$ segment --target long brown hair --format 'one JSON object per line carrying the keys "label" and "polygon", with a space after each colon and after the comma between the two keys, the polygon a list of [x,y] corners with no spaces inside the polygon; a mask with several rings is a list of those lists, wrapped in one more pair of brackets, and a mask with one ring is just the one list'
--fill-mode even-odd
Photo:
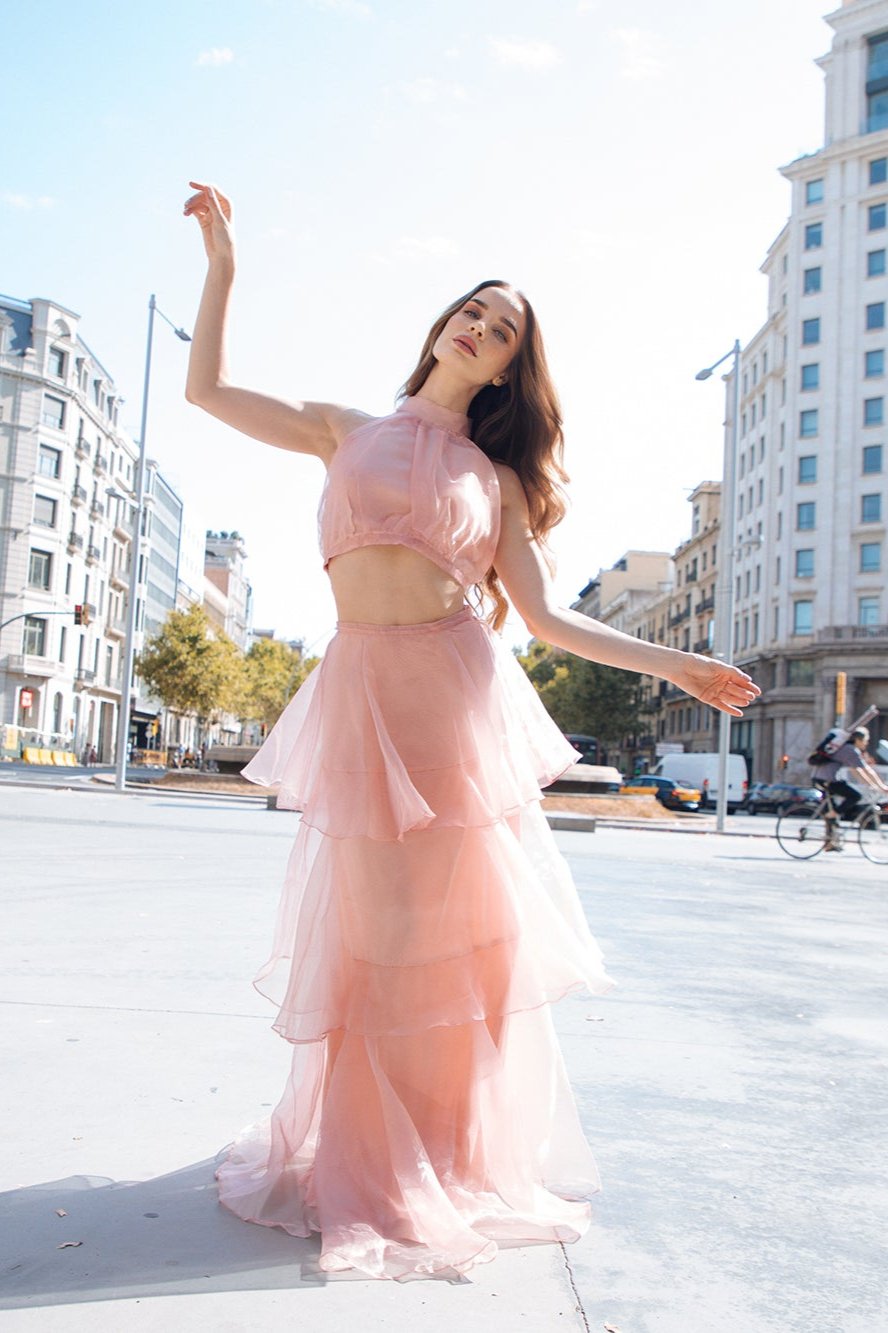
{"label": "long brown hair", "polygon": [[[483,281],[444,310],[429,331],[416,367],[399,393],[399,397],[417,395],[437,361],[432,350],[448,320],[483,289],[496,286],[512,293],[524,304],[525,332],[518,350],[508,368],[508,378],[502,386],[483,385],[468,406],[472,441],[492,460],[507,464],[519,475],[527,498],[531,534],[541,547],[551,573],[554,565],[545,540],[548,533],[565,515],[564,484],[570,480],[563,467],[563,434],[560,404],[549,373],[542,337],[532,306],[522,292],[501,279]],[[486,595],[494,604],[487,618],[496,630],[502,627],[509,609],[494,566],[476,587],[481,601]]]}

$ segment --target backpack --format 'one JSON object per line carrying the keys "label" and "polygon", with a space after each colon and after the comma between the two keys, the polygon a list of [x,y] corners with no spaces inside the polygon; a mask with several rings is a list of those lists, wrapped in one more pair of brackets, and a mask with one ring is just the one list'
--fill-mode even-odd
{"label": "backpack", "polygon": [[850,733],[840,728],[832,728],[818,744],[814,751],[809,755],[807,762],[812,765],[820,765],[832,761],[835,751],[847,741]]}

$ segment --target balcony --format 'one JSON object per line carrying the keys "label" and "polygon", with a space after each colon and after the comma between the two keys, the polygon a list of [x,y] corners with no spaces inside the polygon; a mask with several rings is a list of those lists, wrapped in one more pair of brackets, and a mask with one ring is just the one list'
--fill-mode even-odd
{"label": "balcony", "polygon": [[674,628],[690,617],[690,608],[685,608],[670,616],[668,623],[670,628]]}
{"label": "balcony", "polygon": [[112,571],[109,578],[109,582],[112,587],[119,591],[128,591],[130,580],[129,572],[122,568]]}
{"label": "balcony", "polygon": [[710,594],[702,599],[695,607],[695,614],[700,615],[714,608],[715,602],[714,594]]}
{"label": "balcony", "polygon": [[95,472],[102,474],[107,474],[108,466],[108,461],[105,455],[97,452],[94,462]]}
{"label": "balcony", "polygon": [[29,677],[49,678],[55,675],[60,669],[59,663],[44,656],[27,654],[7,654],[5,665],[6,672]]}
{"label": "balcony", "polygon": [[122,681],[121,673],[115,673],[108,678],[96,679],[91,686],[94,693],[102,693],[119,695],[121,691]]}
{"label": "balcony", "polygon": [[90,518],[95,519],[103,517],[105,512],[104,504],[93,497],[89,510]]}
{"label": "balcony", "polygon": [[106,636],[110,638],[120,639],[124,639],[126,635],[126,623],[125,619],[116,617],[112,619],[106,619],[104,630]]}
{"label": "balcony", "polygon": [[685,583],[695,583],[698,578],[698,574],[696,570],[691,570],[686,573],[685,578]]}
{"label": "balcony", "polygon": [[817,633],[817,641],[821,643],[842,642],[874,642],[888,640],[888,625],[849,625],[845,626],[833,626],[822,629]]}
{"label": "balcony", "polygon": [[696,653],[709,653],[711,649],[708,637],[698,640],[694,645],[692,650]]}
{"label": "balcony", "polygon": [[131,541],[132,539],[134,530],[131,522],[125,518],[118,517],[114,520],[113,531],[115,537],[122,541]]}
{"label": "balcony", "polygon": [[75,672],[75,688],[81,688],[90,686],[94,683],[96,675],[94,670],[78,667]]}
{"label": "balcony", "polygon": [[78,506],[84,504],[88,497],[87,489],[76,483],[72,488],[71,499],[72,506]]}
{"label": "balcony", "polygon": [[68,552],[72,554],[79,550],[83,550],[84,540],[83,536],[77,533],[72,530],[69,534],[67,544]]}
{"label": "balcony", "polygon": [[84,436],[79,436],[75,444],[75,457],[82,460],[89,457],[90,447]]}
{"label": "balcony", "polygon": [[101,555],[100,547],[91,544],[86,547],[86,560],[88,564],[93,564],[97,562]]}
{"label": "balcony", "polygon": [[82,604],[82,611],[88,622],[89,623],[94,623],[97,615],[97,609],[95,605],[87,602]]}

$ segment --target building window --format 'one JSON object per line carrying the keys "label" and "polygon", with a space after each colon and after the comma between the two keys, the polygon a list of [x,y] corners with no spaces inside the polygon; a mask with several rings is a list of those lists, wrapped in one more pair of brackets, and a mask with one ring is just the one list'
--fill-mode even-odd
{"label": "building window", "polygon": [[873,132],[888,126],[888,35],[880,34],[868,39],[868,51],[866,87],[867,103],[867,131]]}
{"label": "building window", "polygon": [[[806,225],[804,233],[804,249],[809,250],[821,247],[823,242],[823,226],[822,222],[817,222]],[[784,257],[784,272],[786,272],[786,257]]]}
{"label": "building window", "polygon": [[40,444],[38,458],[38,471],[40,475],[55,479],[59,479],[61,467],[61,451],[44,444]]}
{"label": "building window", "polygon": [[809,687],[814,685],[815,681],[814,663],[803,659],[790,659],[787,663],[787,684],[791,686]]}
{"label": "building window", "polygon": [[49,351],[48,361],[49,365],[49,374],[60,379],[64,379],[65,375],[66,356],[64,351],[60,348],[52,347]]}
{"label": "building window", "polygon": [[764,480],[760,477],[757,484],[757,492],[756,507],[760,506],[763,502],[764,494]]}
{"label": "building window", "polygon": [[814,576],[814,548],[805,548],[796,551],[795,573],[797,577],[805,578]]}
{"label": "building window", "polygon": [[796,507],[797,516],[796,527],[798,531],[813,530],[816,524],[816,505],[814,501],[798,503]]}
{"label": "building window", "polygon": [[866,307],[865,328],[869,331],[885,328],[885,302],[870,303]]}
{"label": "building window", "polygon": [[882,444],[864,446],[863,450],[862,471],[865,474],[880,474],[882,471]]}
{"label": "building window", "polygon": [[38,656],[45,656],[46,638],[46,619],[26,615],[24,623],[23,636],[23,653]]}
{"label": "building window", "polygon": [[884,349],[876,349],[865,353],[865,369],[864,373],[866,378],[871,378],[882,377],[884,374]]}
{"label": "building window", "polygon": [[802,321],[802,345],[814,345],[820,343],[820,319],[818,317]]}
{"label": "building window", "polygon": [[42,419],[44,424],[59,430],[64,429],[65,407],[64,401],[47,394],[44,398]]}
{"label": "building window", "polygon": [[783,493],[784,473],[782,465],[778,470],[778,480],[777,491],[778,495]]}
{"label": "building window", "polygon": [[817,482],[817,457],[813,455],[803,456],[798,459],[798,480],[799,484],[809,484]]}
{"label": "building window", "polygon": [[880,276],[886,274],[886,251],[882,249],[868,252],[867,259],[867,277]]}
{"label": "building window", "polygon": [[57,502],[51,498],[37,494],[34,500],[34,523],[48,528],[55,528],[56,522]]}
{"label": "building window", "polygon": [[879,610],[879,598],[875,596],[865,596],[858,599],[858,625],[864,627],[874,627],[880,623]]}
{"label": "building window", "polygon": [[781,558],[778,554],[775,561],[775,584],[779,587],[781,582],[782,566]]}
{"label": "building window", "polygon": [[819,363],[810,363],[801,366],[801,390],[804,391],[816,390],[820,388],[819,379]]}
{"label": "building window", "polygon": [[861,544],[860,553],[859,572],[864,573],[870,573],[879,572],[881,568],[881,542],[866,542]]}
{"label": "building window", "polygon": [[798,635],[810,635],[813,631],[813,602],[807,599],[794,602],[793,607],[793,634]]}
{"label": "building window", "polygon": [[864,400],[864,426],[880,425],[883,423],[883,405],[884,401],[882,397],[877,397]]}
{"label": "building window", "polygon": [[51,553],[35,549],[31,549],[29,561],[29,586],[46,590],[50,590],[51,572]]}
{"label": "building window", "polygon": [[861,496],[861,522],[881,522],[881,493],[874,493]]}
{"label": "building window", "polygon": [[882,157],[870,161],[868,165],[869,167],[869,184],[872,185],[884,183],[888,178],[888,158]]}
{"label": "building window", "polygon": [[823,182],[823,178],[816,179],[807,181],[805,185],[805,198],[806,206],[823,202],[824,195]]}
{"label": "building window", "polygon": [[818,266],[804,270],[803,281],[803,294],[812,294],[819,293],[822,288],[822,269]]}
{"label": "building window", "polygon": [[799,433],[802,438],[816,436],[818,432],[818,409],[808,409],[800,412],[799,419]]}
{"label": "building window", "polygon": [[886,228],[886,215],[888,215],[888,206],[884,203],[872,205],[868,208],[868,230],[871,231],[881,230]]}

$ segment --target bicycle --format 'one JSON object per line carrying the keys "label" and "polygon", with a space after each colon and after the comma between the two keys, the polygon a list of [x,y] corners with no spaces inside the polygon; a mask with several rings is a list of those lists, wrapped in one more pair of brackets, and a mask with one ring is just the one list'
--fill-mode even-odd
{"label": "bicycle", "polygon": [[[843,845],[845,834],[830,794],[819,782],[814,782],[822,791],[822,798],[815,806],[804,802],[796,803],[779,816],[776,829],[777,841],[783,851],[795,859],[811,859],[825,849],[828,843]],[[858,844],[863,855],[874,864],[888,865],[888,809],[866,796],[867,805],[851,822],[851,827],[856,827]]]}

